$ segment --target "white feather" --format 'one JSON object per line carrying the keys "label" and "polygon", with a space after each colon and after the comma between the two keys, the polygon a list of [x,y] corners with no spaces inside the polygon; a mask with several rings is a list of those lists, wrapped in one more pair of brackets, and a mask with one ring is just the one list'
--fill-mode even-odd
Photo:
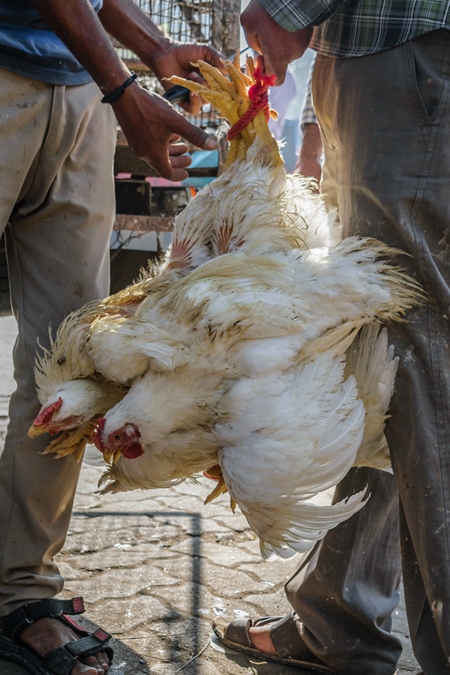
{"label": "white feather", "polygon": [[[103,438],[108,439],[116,429],[131,423],[140,430],[144,454],[132,460],[123,457],[106,473],[107,491],[168,486],[220,463],[227,488],[260,538],[263,555],[289,556],[293,552],[307,549],[330,529],[362,507],[364,494],[325,508],[308,502],[314,495],[338,483],[354,463],[381,464],[386,453],[383,438],[384,421],[395,374],[395,362],[384,337],[376,338],[371,332],[349,347],[362,325],[379,320],[398,319],[416,302],[419,288],[389,261],[395,253],[378,241],[351,237],[337,244],[340,232],[334,218],[300,178],[287,178],[283,168],[271,166],[258,138],[245,157],[199,193],[176,218],[173,244],[157,276],[139,282],[128,289],[69,317],[37,367],[37,378],[43,404],[55,391],[55,385],[101,373],[108,381],[130,385],[127,395],[107,412]],[[99,406],[95,399],[88,406],[91,413]]]}

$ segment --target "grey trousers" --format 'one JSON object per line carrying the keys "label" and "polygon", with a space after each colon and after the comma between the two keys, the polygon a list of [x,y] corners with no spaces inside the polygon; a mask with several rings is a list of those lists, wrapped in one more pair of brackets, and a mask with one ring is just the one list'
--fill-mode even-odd
{"label": "grey trousers", "polygon": [[313,98],[324,141],[325,169],[322,188],[337,205],[345,236],[353,234],[376,237],[407,252],[411,257],[400,255],[397,261],[419,280],[427,294],[427,301],[408,316],[408,322],[390,327],[390,337],[401,360],[387,430],[395,477],[371,469],[352,470],[337,489],[339,499],[369,483],[371,498],[364,509],[327,535],[286,585],[287,596],[295,611],[272,628],[274,643],[284,650],[289,639],[300,655],[312,652],[339,675],[392,675],[400,652],[400,642],[390,634],[390,616],[397,603],[401,560],[410,633],[414,651],[425,675],[450,674],[450,561],[449,538],[450,514],[450,31],[440,30],[426,34],[392,50],[365,57],[339,60],[318,56],[313,77]]}
{"label": "grey trousers", "polygon": [[99,105],[100,93],[95,84],[72,87],[52,86],[0,69],[0,232],[5,229],[13,311],[18,323],[18,337],[14,350],[14,372],[17,388],[11,399],[9,413],[10,419],[4,449],[0,459],[0,616],[7,614],[22,604],[53,596],[61,590],[63,582],[52,559],[64,543],[80,466],[70,457],[58,460],[38,454],[48,442],[48,436],[29,440],[27,432],[39,408],[35,392],[33,366],[38,343],[48,345],[49,324],[56,328],[65,315],[89,301],[107,295],[109,285],[109,239],[114,216],[113,156],[115,143],[115,121],[111,108]]}

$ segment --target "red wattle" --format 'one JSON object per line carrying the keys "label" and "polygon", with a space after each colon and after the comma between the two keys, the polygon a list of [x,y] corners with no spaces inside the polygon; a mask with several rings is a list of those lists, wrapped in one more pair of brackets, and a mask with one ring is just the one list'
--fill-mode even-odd
{"label": "red wattle", "polygon": [[125,448],[122,451],[123,456],[127,459],[134,459],[144,454],[144,451],[142,447],[139,443],[135,443]]}

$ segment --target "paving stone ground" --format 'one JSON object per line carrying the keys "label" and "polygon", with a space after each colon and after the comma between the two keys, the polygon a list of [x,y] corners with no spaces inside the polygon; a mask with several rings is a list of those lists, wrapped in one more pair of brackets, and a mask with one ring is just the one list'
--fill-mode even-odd
{"label": "paving stone ground", "polygon": [[[114,495],[99,495],[96,484],[102,473],[95,449],[91,449],[83,466],[67,541],[57,560],[65,580],[63,597],[84,596],[87,607],[86,616],[113,635],[116,658],[110,675],[234,675],[289,675],[299,670],[276,664],[260,663],[237,653],[219,651],[211,646],[211,622],[216,616],[237,617],[254,617],[286,613],[289,609],[282,586],[296,568],[298,559],[268,563],[260,559],[257,540],[240,514],[232,515],[226,495],[205,507],[203,501],[210,488],[210,481],[202,480],[199,484],[185,483],[170,490],[136,491]],[[7,401],[13,386],[10,351],[15,337],[15,327],[12,318],[1,318],[0,323],[0,441],[7,423]],[[402,599],[394,618],[394,629],[405,644],[397,675],[415,674],[420,670],[412,654]],[[0,660],[0,675],[29,675],[28,671]]]}

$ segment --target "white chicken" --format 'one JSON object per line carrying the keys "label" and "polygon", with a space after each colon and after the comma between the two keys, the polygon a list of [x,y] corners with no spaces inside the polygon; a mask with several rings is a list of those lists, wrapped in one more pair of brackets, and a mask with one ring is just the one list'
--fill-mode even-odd
{"label": "white chicken", "polygon": [[358,328],[375,319],[393,319],[410,304],[412,292],[404,275],[387,263],[386,257],[393,253],[378,241],[351,237],[332,248],[280,251],[271,255],[247,255],[245,249],[213,259],[172,284],[158,298],[152,297],[144,299],[133,317],[125,319],[103,316],[91,324],[84,348],[98,371],[108,380],[128,385],[148,370],[172,369],[176,366],[195,362],[199,357],[223,364],[245,376],[260,374],[263,368],[283,370],[336,344],[339,353],[343,352]]}
{"label": "white chicken", "polygon": [[124,396],[126,388],[111,380],[107,380],[99,374],[85,347],[89,326],[101,317],[113,317],[117,320],[133,316],[144,297],[155,297],[164,292],[167,286],[206,260],[210,254],[210,246],[204,233],[199,229],[193,229],[188,239],[184,226],[177,229],[174,245],[160,268],[151,267],[142,274],[138,282],[103,300],[91,302],[69,315],[60,326],[54,339],[49,331],[50,349],[41,348],[42,352],[36,358],[35,376],[38,398],[42,407],[29,432],[31,438],[44,433],[61,434],[51,442],[44,453],[55,453],[58,458],[74,452],[79,460],[86,444],[95,428],[96,420]]}
{"label": "white chicken", "polygon": [[262,359],[259,376],[254,366],[252,377],[243,377],[213,366],[218,362],[198,359],[191,364],[160,372],[149,370],[135,381],[123,401],[108,412],[95,433],[96,447],[117,460],[103,478],[113,481],[105,490],[113,492],[138,488],[167,487],[185,478],[190,470],[193,475],[219,462],[223,481],[234,502],[238,503],[261,542],[261,550],[265,558],[274,553],[285,556],[308,548],[329,529],[353,513],[362,505],[363,495],[357,495],[348,502],[319,508],[308,502],[312,496],[336,484],[353,465],[361,464],[385,468],[390,465],[383,433],[385,415],[394,383],[396,365],[384,331],[378,337],[378,327],[366,326],[345,355],[335,357],[329,349],[312,360],[280,371],[278,362],[272,367]]}
{"label": "white chicken", "polygon": [[[77,317],[57,334],[56,347],[39,363],[40,392],[61,358],[74,362],[82,355],[77,377],[94,379],[108,389],[115,388],[118,400],[99,421],[93,441],[112,465],[105,475],[106,491],[167,486],[204,471],[220,479],[210,498],[227,490],[261,541],[261,554],[288,556],[311,547],[316,540],[364,505],[364,493],[325,508],[310,503],[311,496],[339,482],[353,464],[383,467],[389,465],[383,431],[397,366],[383,331],[380,335],[372,322],[399,318],[419,297],[418,287],[389,261],[395,252],[375,240],[350,238],[336,245],[336,228],[325,211],[322,202],[295,179],[287,181],[277,145],[269,134],[263,109],[231,141],[228,165],[222,176],[201,191],[176,220],[174,242],[167,261],[127,314],[112,309],[89,315],[78,331]],[[250,65],[251,78],[227,62],[230,80],[206,64],[198,64],[211,89],[182,81],[216,106],[233,125],[251,110],[248,86],[260,86],[263,76]],[[54,430],[59,398],[55,386],[40,397],[44,407],[33,428]],[[102,412],[94,394],[83,420]],[[76,367],[66,374],[65,387],[70,388]],[[81,420],[75,404],[67,418]]]}

